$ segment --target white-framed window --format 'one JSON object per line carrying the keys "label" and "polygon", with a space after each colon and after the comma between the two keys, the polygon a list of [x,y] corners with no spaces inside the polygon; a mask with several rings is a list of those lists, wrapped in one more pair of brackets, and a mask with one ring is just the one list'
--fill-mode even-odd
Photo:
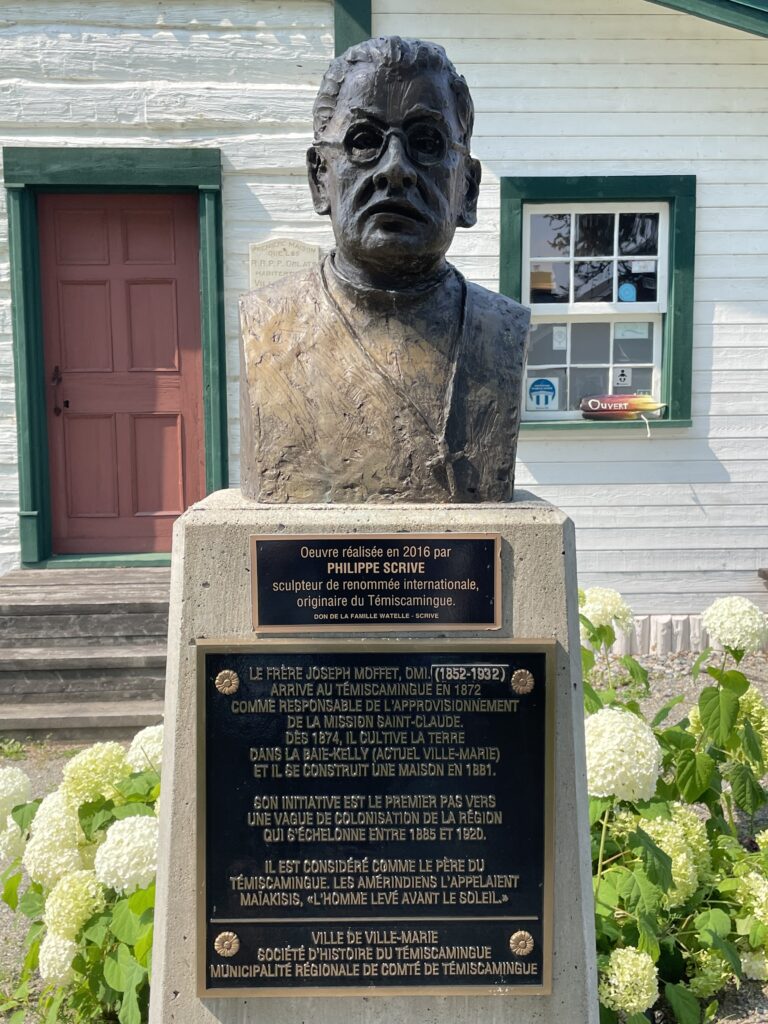
{"label": "white-framed window", "polygon": [[634,202],[630,203],[591,202],[587,203],[527,204],[523,206],[522,302],[532,308],[532,326],[525,377],[523,420],[581,419],[580,404],[584,397],[609,394],[651,394],[658,402],[661,391],[662,329],[668,295],[669,207],[667,203]]}

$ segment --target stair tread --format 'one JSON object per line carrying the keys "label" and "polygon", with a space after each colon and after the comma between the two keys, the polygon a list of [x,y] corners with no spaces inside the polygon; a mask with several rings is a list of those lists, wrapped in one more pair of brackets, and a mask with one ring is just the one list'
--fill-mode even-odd
{"label": "stair tread", "polygon": [[119,667],[146,667],[161,666],[166,661],[166,644],[163,638],[154,643],[124,645],[116,642],[97,645],[44,647],[26,646],[0,649],[0,672],[23,668],[27,669],[49,667],[63,670],[98,666]]}
{"label": "stair tread", "polygon": [[159,722],[163,714],[163,701],[130,700],[109,702],[82,702],[38,704],[22,703],[0,705],[0,731],[42,730],[99,727],[137,726]]}

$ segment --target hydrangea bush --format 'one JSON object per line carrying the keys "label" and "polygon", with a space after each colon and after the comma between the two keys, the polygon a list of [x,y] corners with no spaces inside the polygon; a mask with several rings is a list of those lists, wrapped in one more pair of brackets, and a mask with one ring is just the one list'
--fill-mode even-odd
{"label": "hydrangea bush", "polygon": [[[647,672],[632,657],[611,658],[616,628],[626,629],[632,616],[621,596],[602,590],[596,600],[590,591],[580,596],[586,714],[585,733],[592,842],[601,1024],[647,1024],[647,1013],[654,1005],[680,1024],[700,1024],[717,1019],[717,995],[727,984],[739,984],[743,978],[768,980],[768,830],[756,832],[754,818],[768,799],[762,783],[768,764],[768,707],[740,668],[744,655],[761,649],[768,636],[765,616],[748,600],[734,597],[715,601],[702,618],[715,650],[705,649],[693,665],[693,679],[703,681],[697,702],[686,717],[670,726],[669,715],[684,697],[674,697],[647,723],[636,698],[648,690]],[[597,623],[586,614],[598,610]]]}
{"label": "hydrangea bush", "polygon": [[160,790],[162,725],[139,731],[127,752],[119,743],[97,743],[76,755],[65,766],[60,787],[42,800],[30,801],[30,781],[19,768],[0,768],[0,897],[9,907],[30,919],[22,975],[14,992],[0,998],[0,1014],[12,1024],[28,1021],[30,985],[36,973],[43,987],[34,1019],[49,1022],[141,1024],[147,1020],[153,928],[155,879],[158,845],[156,806]]}

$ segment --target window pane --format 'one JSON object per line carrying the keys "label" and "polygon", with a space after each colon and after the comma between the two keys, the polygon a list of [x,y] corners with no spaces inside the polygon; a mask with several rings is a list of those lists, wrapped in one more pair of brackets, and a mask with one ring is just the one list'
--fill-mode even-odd
{"label": "window pane", "polygon": [[657,281],[656,260],[643,260],[619,261],[618,266],[618,302],[655,302],[657,297]]}
{"label": "window pane", "polygon": [[613,394],[628,394],[641,393],[650,394],[652,389],[652,367],[623,367],[615,372]]}
{"label": "window pane", "polygon": [[614,363],[640,363],[653,361],[653,350],[652,323],[616,323],[614,329]]}
{"label": "window pane", "polygon": [[614,234],[615,214],[579,214],[576,218],[576,236],[574,252],[576,256],[612,256],[614,252]]}
{"label": "window pane", "polygon": [[586,261],[574,263],[574,302],[611,302],[613,298],[613,263],[609,262]]}
{"label": "window pane", "polygon": [[530,287],[531,303],[546,303],[569,302],[569,263],[557,263],[547,262],[543,263],[531,262]]}
{"label": "window pane", "polygon": [[531,329],[528,352],[528,366],[542,365],[565,364],[567,352],[567,324],[534,324]]}
{"label": "window pane", "polygon": [[610,362],[610,323],[573,323],[571,330],[571,363],[575,364],[584,363],[599,363],[606,364]]}
{"label": "window pane", "polygon": [[656,255],[658,251],[658,237],[659,215],[655,213],[621,213],[619,217],[619,254],[624,255]]}
{"label": "window pane", "polygon": [[578,409],[582,398],[608,393],[608,369],[586,368],[573,368],[570,373],[569,409]]}
{"label": "window pane", "polygon": [[552,412],[563,411],[566,407],[566,369],[548,369],[539,373],[528,369],[525,385],[525,405],[526,411],[541,412],[547,411]]}
{"label": "window pane", "polygon": [[546,257],[557,256],[566,257],[570,255],[570,213],[562,214],[544,214],[532,215],[530,219],[530,255],[536,257]]}

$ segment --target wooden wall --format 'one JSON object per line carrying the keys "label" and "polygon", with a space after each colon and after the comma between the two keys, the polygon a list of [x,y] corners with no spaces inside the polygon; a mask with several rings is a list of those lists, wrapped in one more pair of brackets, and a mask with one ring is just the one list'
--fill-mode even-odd
{"label": "wooden wall", "polygon": [[456,235],[454,260],[468,276],[492,289],[498,287],[499,177],[509,175],[695,174],[698,179],[692,428],[675,430],[605,432],[561,431],[522,436],[518,483],[564,508],[576,522],[580,582],[617,587],[639,613],[688,613],[703,610],[716,596],[742,592],[768,608],[768,593],[756,570],[768,564],[768,111],[768,47],[763,39],[636,0],[374,0],[374,33],[427,37],[442,43],[470,85],[478,109],[473,148],[484,164],[484,183],[478,227]]}
{"label": "wooden wall", "polygon": [[[469,277],[494,289],[499,283],[499,178],[504,175],[696,174],[699,179],[692,428],[653,434],[602,431],[594,439],[585,431],[528,434],[521,442],[518,483],[564,507],[577,523],[581,583],[617,586],[640,613],[683,614],[700,611],[716,596],[739,591],[768,606],[768,593],[755,572],[768,561],[768,49],[762,39],[637,0],[429,0],[374,0],[374,32],[421,36],[442,42],[470,84],[478,109],[474,148],[485,168],[479,225],[457,235],[452,258]],[[6,145],[215,145],[223,150],[227,332],[232,482],[238,482],[237,296],[248,287],[247,244],[285,235],[330,246],[330,225],[312,213],[303,170],[314,90],[333,52],[333,5],[323,0],[98,0],[53,6],[46,0],[7,1],[0,22],[0,135]],[[7,228],[0,189],[0,569],[8,569],[17,559],[17,496]]]}

